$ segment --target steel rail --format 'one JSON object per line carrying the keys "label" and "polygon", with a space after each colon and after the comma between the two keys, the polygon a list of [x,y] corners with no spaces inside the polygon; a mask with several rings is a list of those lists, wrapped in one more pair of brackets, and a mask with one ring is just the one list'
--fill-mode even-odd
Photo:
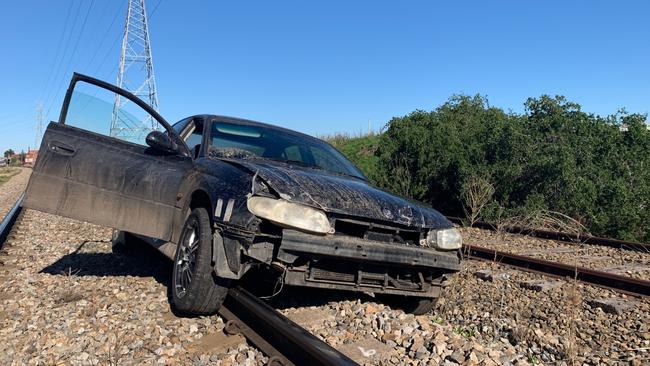
{"label": "steel rail", "polygon": [[227,320],[225,329],[226,333],[240,333],[263,352],[270,357],[269,364],[280,365],[308,365],[312,366],[323,365],[358,365],[354,361],[304,329],[252,294],[240,287],[230,288],[227,298],[218,313]]}
{"label": "steel rail", "polygon": [[528,271],[564,278],[568,277],[579,281],[597,286],[614,290],[635,296],[644,297],[650,296],[650,281],[636,279],[629,277],[611,273],[544,260],[514,254],[466,244],[463,247],[463,253],[465,258],[484,260],[514,267]]}
{"label": "steel rail", "polygon": [[[605,246],[627,250],[641,251],[650,253],[650,243],[641,243],[593,236],[589,235],[580,235],[572,233],[559,232],[546,230],[528,228],[517,226],[508,226],[499,229],[510,233],[527,235],[547,239],[566,242]],[[482,221],[477,221],[471,226],[473,227],[495,231],[497,231],[497,225]],[[463,219],[458,217],[449,216],[446,218],[455,223],[461,225],[463,224]]]}
{"label": "steel rail", "polygon": [[22,193],[16,202],[3,219],[0,223],[0,250],[3,246],[18,216],[22,210],[22,205],[24,197],[24,193]]}

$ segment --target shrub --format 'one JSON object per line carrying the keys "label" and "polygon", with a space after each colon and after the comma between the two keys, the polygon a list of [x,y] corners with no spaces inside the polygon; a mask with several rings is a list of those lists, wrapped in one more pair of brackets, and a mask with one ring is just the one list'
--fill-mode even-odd
{"label": "shrub", "polygon": [[[582,111],[580,106],[560,96],[543,96],[526,100],[524,114],[509,113],[490,105],[485,97],[455,96],[431,112],[417,110],[405,116],[390,119],[383,134],[364,137],[338,139],[334,144],[363,169],[374,183],[390,191],[426,202],[448,215],[467,215],[472,219],[498,220],[510,216],[529,216],[537,212],[560,212],[572,218],[589,229],[593,234],[631,240],[650,241],[650,134],[645,123],[645,115],[631,114],[622,111],[610,116],[602,117]],[[482,180],[481,185],[490,198],[474,203],[475,209],[468,207],[469,191],[478,188],[477,178]]]}

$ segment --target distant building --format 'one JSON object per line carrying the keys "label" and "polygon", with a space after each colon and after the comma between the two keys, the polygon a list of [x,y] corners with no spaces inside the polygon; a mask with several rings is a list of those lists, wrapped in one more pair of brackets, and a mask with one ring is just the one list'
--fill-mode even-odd
{"label": "distant building", "polygon": [[38,150],[33,150],[29,149],[27,153],[25,155],[25,159],[24,164],[33,166],[35,163],[38,156]]}

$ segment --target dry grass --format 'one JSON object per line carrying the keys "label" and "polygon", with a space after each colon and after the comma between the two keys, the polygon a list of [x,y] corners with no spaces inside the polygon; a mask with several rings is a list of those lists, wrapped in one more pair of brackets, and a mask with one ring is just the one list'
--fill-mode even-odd
{"label": "dry grass", "polygon": [[73,278],[80,271],[73,271],[72,268],[68,268],[68,271],[64,271],[62,274],[64,275],[66,284],[64,285],[64,289],[59,293],[59,297],[55,302],[61,305],[78,301],[84,298],[83,294],[76,289]]}
{"label": "dry grass", "polygon": [[317,135],[316,137],[329,143],[335,146],[339,146],[341,144],[351,139],[361,138],[370,136],[374,136],[380,134],[372,130],[366,131],[359,130],[358,132],[354,133],[343,132],[339,132],[331,134]]}
{"label": "dry grass", "polygon": [[508,231],[513,232],[519,230],[521,234],[525,234],[526,230],[540,230],[555,231],[575,235],[577,238],[577,242],[582,242],[582,236],[590,235],[588,229],[578,221],[564,214],[558,212],[546,210],[538,210],[524,215],[513,216],[497,220],[495,228],[498,234],[502,234]]}
{"label": "dry grass", "polygon": [[479,217],[481,212],[485,206],[491,199],[495,191],[494,186],[485,178],[477,176],[472,176],[464,183],[461,194],[461,199],[464,205],[463,209],[467,218],[471,227],[472,227]]}
{"label": "dry grass", "polygon": [[0,168],[0,185],[4,184],[5,183],[12,177],[20,172],[20,170],[16,168],[8,167],[4,167]]}
{"label": "dry grass", "polygon": [[121,336],[117,331],[113,335],[109,336],[110,345],[104,361],[105,361],[107,365],[116,366],[121,364],[122,352],[122,348],[126,345],[125,338]]}

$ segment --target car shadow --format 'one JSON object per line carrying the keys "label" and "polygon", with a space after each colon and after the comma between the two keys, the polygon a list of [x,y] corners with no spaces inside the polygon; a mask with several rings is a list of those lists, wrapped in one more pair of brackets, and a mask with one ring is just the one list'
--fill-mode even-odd
{"label": "car shadow", "polygon": [[295,308],[317,306],[323,306],[333,302],[350,301],[373,302],[377,301],[371,296],[366,294],[347,291],[334,290],[310,288],[289,287],[284,289],[277,295],[268,300],[270,305],[279,310],[290,308]]}
{"label": "car shadow", "polygon": [[273,307],[279,310],[290,308],[294,308],[316,306],[322,306],[332,302],[349,301],[362,301],[360,302],[377,301],[371,296],[366,294],[347,291],[303,287],[281,286],[277,279],[277,274],[269,270],[261,269],[251,269],[238,284],[253,294],[264,300]]}
{"label": "car shadow", "polygon": [[117,250],[110,252],[86,252],[81,249],[94,242],[83,242],[75,251],[60,258],[44,268],[39,272],[52,275],[81,276],[96,276],[101,277],[114,276],[152,277],[158,282],[166,286],[170,284],[172,269],[170,260],[154,249],[139,243],[132,248]]}
{"label": "car shadow", "polygon": [[[124,276],[143,277],[152,277],[159,283],[167,287],[167,298],[171,302],[171,288],[172,264],[170,260],[155,249],[144,243],[139,243],[127,249],[116,249],[112,252],[87,252],[85,247],[98,242],[84,242],[73,252],[62,257],[42,269],[39,273],[61,276],[93,276],[102,277],[109,276],[120,277]],[[263,300],[276,309],[281,310],[289,308],[295,308],[326,305],[331,302],[350,301],[373,302],[377,301],[372,296],[361,293],[322,289],[285,286],[280,288],[275,279],[277,275],[265,270],[251,270],[238,284]],[[176,317],[184,317],[188,315],[177,312],[172,305],[171,310]]]}

